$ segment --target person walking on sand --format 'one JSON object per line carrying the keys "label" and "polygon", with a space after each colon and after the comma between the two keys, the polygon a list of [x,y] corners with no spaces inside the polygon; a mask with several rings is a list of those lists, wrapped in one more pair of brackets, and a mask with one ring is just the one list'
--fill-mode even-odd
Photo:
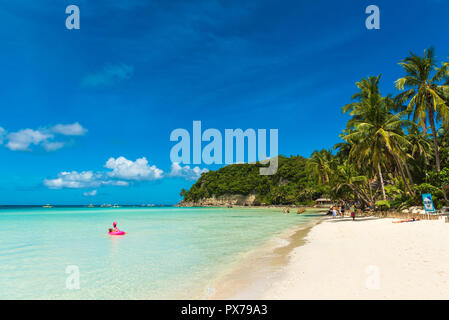
{"label": "person walking on sand", "polygon": [[332,213],[332,217],[335,218],[337,216],[337,212],[336,207],[333,207]]}
{"label": "person walking on sand", "polygon": [[355,220],[355,212],[353,211],[351,212],[351,216],[353,220],[354,222]]}

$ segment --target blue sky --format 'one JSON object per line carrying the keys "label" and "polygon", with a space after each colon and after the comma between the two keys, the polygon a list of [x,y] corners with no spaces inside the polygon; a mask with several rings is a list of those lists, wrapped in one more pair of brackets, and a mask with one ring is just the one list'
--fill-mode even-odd
{"label": "blue sky", "polygon": [[[355,90],[355,82],[366,76],[382,74],[382,93],[396,93],[392,83],[403,74],[397,63],[412,51],[420,53],[430,45],[435,45],[438,58],[445,59],[449,56],[448,19],[449,2],[441,1],[287,1],[215,1],[75,0],[71,1],[41,0],[3,0],[0,6],[0,58],[2,62],[0,136],[0,204],[29,204],[142,203],[173,204],[180,200],[179,191],[190,186],[200,170],[217,168],[200,165],[196,172],[181,165],[171,172],[170,150],[175,143],[169,141],[170,132],[178,127],[192,131],[192,121],[201,119],[203,128],[216,128],[223,132],[227,128],[279,129],[279,154],[309,156],[313,150],[333,147],[347,117],[341,114],[341,106],[347,103]],[[65,29],[65,7],[71,4],[79,5],[81,13],[81,30]],[[365,29],[365,8],[372,3],[381,9],[381,30]]]}

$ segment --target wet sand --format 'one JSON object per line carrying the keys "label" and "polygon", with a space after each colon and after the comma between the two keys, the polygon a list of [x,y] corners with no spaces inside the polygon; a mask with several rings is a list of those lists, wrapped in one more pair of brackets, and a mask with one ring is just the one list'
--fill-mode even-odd
{"label": "wet sand", "polygon": [[229,268],[212,283],[207,290],[207,292],[203,298],[210,299],[253,299],[254,293],[264,291],[275,281],[282,276],[283,269],[288,265],[291,253],[294,249],[307,243],[305,239],[310,230],[317,224],[320,223],[322,218],[318,214],[320,210],[316,210],[316,216],[306,223],[292,228],[260,247],[250,252],[238,262]]}

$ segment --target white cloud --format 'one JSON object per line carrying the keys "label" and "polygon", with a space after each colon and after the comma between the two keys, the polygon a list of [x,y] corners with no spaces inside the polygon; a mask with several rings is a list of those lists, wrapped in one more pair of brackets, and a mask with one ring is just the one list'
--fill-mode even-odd
{"label": "white cloud", "polygon": [[163,171],[157,168],[155,165],[149,166],[146,158],[144,157],[136,159],[134,162],[125,158],[121,156],[116,159],[111,157],[106,163],[105,167],[113,170],[107,174],[111,177],[128,180],[154,180],[162,178],[163,174]]}
{"label": "white cloud", "polygon": [[155,165],[149,166],[147,159],[145,157],[137,159],[136,161],[131,161],[123,157],[118,157],[117,159],[111,158],[106,162],[105,167],[113,170],[108,172],[102,172],[84,171],[80,172],[76,171],[65,171],[58,174],[56,178],[43,180],[44,185],[51,189],[72,188],[72,189],[87,188],[97,188],[104,185],[123,186],[128,186],[130,180],[154,180],[162,178],[163,174],[162,170],[158,169]]}
{"label": "white cloud", "polygon": [[121,181],[113,180],[108,179],[103,173],[95,173],[91,171],[84,171],[82,172],[73,171],[69,172],[62,172],[58,174],[57,178],[53,179],[44,179],[44,185],[51,189],[72,188],[74,189],[100,187],[98,186],[107,185],[126,186],[129,184],[125,181]]}
{"label": "white cloud", "polygon": [[72,136],[76,136],[83,135],[88,131],[84,127],[77,122],[76,122],[72,124],[65,124],[67,125],[62,124],[58,124],[52,127],[51,130],[56,133],[64,135]]}
{"label": "white cloud", "polygon": [[3,142],[4,137],[6,134],[6,130],[4,128],[0,127],[0,144],[4,143]]}
{"label": "white cloud", "polygon": [[76,171],[69,172],[63,172],[59,173],[57,179],[45,179],[43,184],[52,189],[69,188],[85,188],[97,186],[101,185],[99,178],[101,177],[95,175],[92,171],[84,171],[79,173]]}
{"label": "white cloud", "polygon": [[32,144],[37,145],[53,137],[53,135],[37,130],[28,129],[24,129],[17,132],[10,133],[7,137],[8,142],[6,145],[7,148],[14,151],[18,150],[22,151],[29,150],[29,146]]}
{"label": "white cloud", "polygon": [[37,129],[31,129],[29,128],[10,133],[6,135],[6,130],[0,127],[0,144],[2,144],[5,140],[7,148],[13,151],[31,151],[31,146],[39,146],[48,151],[54,151],[64,147],[66,143],[61,141],[54,141],[55,136],[60,135],[69,136],[78,135],[82,135],[88,131],[77,122],[65,125],[63,124],[58,124],[50,128],[46,127]]}
{"label": "white cloud", "polygon": [[175,177],[181,177],[188,180],[194,180],[198,179],[201,175],[203,173],[208,172],[208,169],[201,169],[198,167],[191,168],[187,165],[183,167],[178,163],[174,162],[171,167],[171,171],[168,176]]}
{"label": "white cloud", "polygon": [[[44,185],[51,189],[72,188],[72,189],[89,188],[98,188],[105,185],[122,186],[129,186],[130,181],[156,180],[164,177],[164,172],[153,165],[149,165],[145,157],[139,158],[134,161],[129,160],[122,156],[115,158],[112,157],[107,160],[105,167],[113,171],[101,171],[97,172],[89,171],[84,171],[80,172],[76,171],[65,171],[58,174],[56,178],[43,180]],[[187,166],[182,167],[179,163],[172,163],[171,171],[166,177],[180,177],[189,180],[197,180],[202,174],[209,171],[198,167],[191,168]],[[84,192],[84,196],[91,196],[96,195],[97,189]]]}
{"label": "white cloud", "polygon": [[101,71],[97,73],[87,75],[83,80],[83,84],[86,86],[91,86],[91,87],[111,85],[123,80],[127,80],[131,78],[134,72],[134,67],[129,65],[123,64],[113,65],[107,66]]}
{"label": "white cloud", "polygon": [[54,142],[44,141],[42,144],[42,145],[46,151],[53,151],[57,150],[61,148],[65,145],[63,142]]}
{"label": "white cloud", "polygon": [[88,192],[84,192],[83,195],[86,196],[95,196],[97,194],[97,190],[96,189]]}
{"label": "white cloud", "polygon": [[120,181],[114,181],[112,184],[116,186],[127,186],[130,184],[126,181],[122,181],[118,180]]}

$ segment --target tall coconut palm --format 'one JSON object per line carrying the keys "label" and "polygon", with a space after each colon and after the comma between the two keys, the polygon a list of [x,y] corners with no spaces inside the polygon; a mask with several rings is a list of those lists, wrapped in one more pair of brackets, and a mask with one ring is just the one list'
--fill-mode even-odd
{"label": "tall coconut palm", "polygon": [[383,198],[386,201],[385,187],[382,168],[390,158],[394,159],[395,164],[410,194],[414,194],[408,183],[404,172],[403,163],[405,156],[402,150],[403,146],[409,144],[404,135],[402,128],[407,125],[407,121],[402,118],[403,114],[393,114],[391,111],[393,104],[389,97],[384,97],[380,94],[379,85],[380,76],[376,77],[370,77],[362,80],[356,84],[360,91],[352,97],[358,101],[343,107],[343,112],[348,112],[353,117],[348,121],[347,130],[348,134],[343,136],[344,140],[352,144],[350,155],[350,159],[357,161],[359,165],[363,164],[372,166],[373,171],[377,171],[380,181]]}
{"label": "tall coconut palm", "polygon": [[437,171],[441,172],[440,158],[437,137],[436,121],[441,122],[444,127],[449,126],[449,107],[448,100],[449,86],[442,83],[447,79],[447,75],[449,68],[449,64],[445,63],[442,67],[438,67],[434,54],[434,49],[431,47],[425,51],[422,57],[413,53],[398,64],[403,67],[406,75],[395,82],[396,88],[400,90],[405,90],[396,97],[401,104],[409,101],[406,110],[409,114],[413,114],[413,120],[426,129],[428,123],[430,125],[433,137],[433,145],[435,156],[435,163]]}

